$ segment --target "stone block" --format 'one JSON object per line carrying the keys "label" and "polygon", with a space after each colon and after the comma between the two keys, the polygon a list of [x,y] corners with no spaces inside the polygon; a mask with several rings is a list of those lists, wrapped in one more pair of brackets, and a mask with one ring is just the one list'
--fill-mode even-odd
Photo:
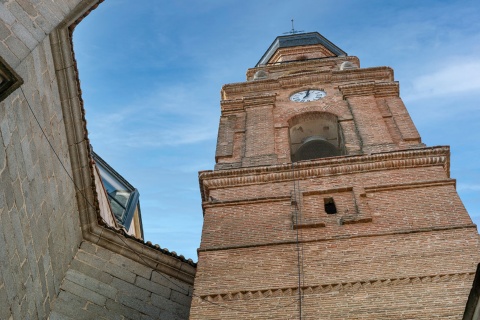
{"label": "stone block", "polygon": [[127,315],[125,316],[129,319],[136,320],[141,320],[142,318],[142,314],[137,310],[135,310],[120,303],[110,299],[107,299],[106,304],[106,308],[111,312],[115,314],[122,315]]}
{"label": "stone block", "polygon": [[187,295],[183,293],[177,292],[179,291],[172,290],[171,296],[171,300],[185,306],[190,306],[192,298],[192,296]]}
{"label": "stone block", "polygon": [[47,290],[48,288],[49,297],[55,297],[57,293],[56,289],[55,288],[55,279],[52,270],[51,266],[47,271],[46,276]]}
{"label": "stone block", "polygon": [[[8,46],[4,43],[0,41],[0,54],[9,65],[13,68],[17,68],[21,61]],[[1,13],[1,9],[0,7],[0,11]]]}
{"label": "stone block", "polygon": [[15,22],[12,26],[11,28],[16,37],[31,51],[38,45],[38,42],[30,32],[21,24],[17,22]]}
{"label": "stone block", "polygon": [[134,298],[130,296],[119,295],[118,297],[118,301],[124,305],[134,309],[142,313],[150,316],[155,318],[159,318],[158,317],[160,313],[160,309],[157,307],[151,304],[141,300]]}
{"label": "stone block", "polygon": [[15,18],[9,10],[5,7],[4,3],[1,3],[0,1],[0,20],[1,20],[8,25],[12,25],[16,20]]}
{"label": "stone block", "polygon": [[90,265],[96,268],[101,270],[105,270],[107,272],[108,268],[105,267],[106,263],[106,261],[94,255],[87,253],[86,252],[82,250],[78,250],[75,259]]}
{"label": "stone block", "polygon": [[86,311],[87,310],[93,314],[94,314],[96,319],[117,320],[123,320],[125,319],[124,315],[120,314],[116,314],[109,311],[106,307],[102,307],[95,304],[89,303],[87,303],[86,307]]}
{"label": "stone block", "polygon": [[99,281],[106,284],[110,284],[112,282],[113,276],[97,268],[79,260],[75,259],[71,262],[71,270],[75,270],[82,274],[83,274]]}
{"label": "stone block", "polygon": [[10,126],[9,125],[7,116],[2,119],[0,119],[0,127],[1,135],[3,140],[3,144],[4,146],[8,146],[10,142],[11,136]]}
{"label": "stone block", "polygon": [[[3,144],[1,140],[1,130],[0,132],[0,172],[4,170],[6,163],[6,155],[5,150],[3,146]],[[1,204],[0,202],[0,208],[4,207],[3,206],[2,202]],[[2,107],[1,105],[0,108]]]}
{"label": "stone block", "polygon": [[40,281],[41,285],[42,292],[41,296],[44,297],[46,296],[48,292],[47,287],[44,265],[42,259],[41,259],[37,262],[37,266],[39,271],[39,275],[38,277]]}
{"label": "stone block", "polygon": [[[15,181],[17,179],[18,175],[18,166],[15,152],[14,148],[11,143],[6,149],[7,160],[9,164],[8,167],[10,175],[10,179],[11,181]],[[10,209],[12,204],[14,204],[14,200],[15,200],[13,192],[13,185],[11,188],[11,193],[6,193],[6,195],[10,195],[12,196],[10,204],[7,197],[7,203]]]}
{"label": "stone block", "polygon": [[52,10],[52,6],[54,9],[54,5],[53,1],[49,7],[49,2],[46,2],[45,4],[38,6],[37,5],[37,9],[41,15],[42,16],[53,25],[57,25],[62,21],[63,17],[59,15],[56,11],[57,10]]}
{"label": "stone block", "polygon": [[[42,30],[33,24],[32,19],[16,1],[12,1],[7,4],[7,7],[14,16],[19,23],[24,26],[36,41],[37,43],[43,40],[46,35]],[[32,50],[36,45],[31,48]]]}
{"label": "stone block", "polygon": [[3,192],[4,191],[0,191],[0,215],[3,210],[7,211],[6,210],[8,209],[5,208],[6,204],[5,200],[5,196]]}
{"label": "stone block", "polygon": [[95,315],[84,309],[88,301],[78,296],[66,291],[61,291],[58,296],[53,305],[51,314],[56,313],[63,317],[58,318],[60,319],[96,319]]}
{"label": "stone block", "polygon": [[76,320],[73,318],[69,317],[64,314],[59,313],[56,311],[52,311],[49,315],[48,319],[51,320]]}
{"label": "stone block", "polygon": [[144,278],[150,278],[152,273],[152,269],[141,264],[128,258],[118,254],[115,254],[110,258],[110,262],[116,265],[126,269]]}
{"label": "stone block", "polygon": [[[96,245],[88,241],[82,241],[81,246],[80,244],[80,249],[88,253],[93,255],[97,255],[97,249],[100,248]],[[109,256],[107,257],[101,257],[106,260],[107,260],[111,257]]]}
{"label": "stone block", "polygon": [[138,287],[135,285],[117,278],[113,278],[112,285],[114,287],[119,290],[119,295],[126,295],[134,297],[141,300],[146,301],[149,299],[151,293],[148,291]]}
{"label": "stone block", "polygon": [[166,310],[174,314],[179,315],[183,315],[184,318],[187,318],[189,311],[190,304],[188,305],[182,305],[166,298],[153,294],[151,299],[152,303],[153,304],[163,310]]}
{"label": "stone block", "polygon": [[152,273],[152,278],[151,276],[152,281],[156,283],[166,287],[171,288],[178,291],[182,291],[186,294],[190,292],[190,286],[175,279],[171,277],[158,272],[159,271],[156,271]]}
{"label": "stone block", "polygon": [[152,281],[139,276],[137,276],[135,283],[137,286],[144,289],[157,294],[166,298],[169,298],[171,293],[171,289],[168,287],[159,284]]}
{"label": "stone block", "polygon": [[0,39],[5,39],[13,33],[11,31],[3,21],[0,21]]}
{"label": "stone block", "polygon": [[93,291],[103,296],[108,298],[115,299],[116,293],[117,295],[117,290],[114,285],[112,286],[104,283],[87,275],[81,273],[75,270],[71,269],[67,271],[65,279],[67,279],[83,287]]}
{"label": "stone block", "polygon": [[9,319],[11,315],[8,298],[7,295],[3,281],[0,274],[0,319]]}
{"label": "stone block", "polygon": [[115,254],[111,251],[101,247],[93,244],[85,240],[82,244],[81,249],[90,254],[94,255],[99,258],[105,261],[107,262],[105,263],[110,263],[110,257]]}
{"label": "stone block", "polygon": [[84,299],[87,301],[89,301],[101,306],[105,305],[106,299],[107,298],[91,290],[81,286],[65,278],[62,284],[61,289],[71,293]]}
{"label": "stone block", "polygon": [[108,263],[104,265],[104,269],[103,270],[108,273],[115,277],[131,283],[135,282],[136,275],[134,273],[127,270],[114,264]]}
{"label": "stone block", "polygon": [[170,319],[174,320],[187,319],[188,317],[188,311],[186,315],[182,316],[174,313],[169,310],[162,310],[160,314],[160,319]]}

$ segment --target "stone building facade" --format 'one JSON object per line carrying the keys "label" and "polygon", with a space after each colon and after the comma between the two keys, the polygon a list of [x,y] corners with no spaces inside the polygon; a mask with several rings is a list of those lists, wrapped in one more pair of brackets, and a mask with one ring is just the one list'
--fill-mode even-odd
{"label": "stone building facade", "polygon": [[100,208],[94,182],[94,167],[86,129],[81,95],[71,39],[74,26],[98,4],[99,0],[60,0],[52,1],[8,0],[0,3],[0,126],[0,319],[188,319],[195,268],[193,262],[159,247],[127,235],[124,230],[110,227],[99,215]]}
{"label": "stone building facade", "polygon": [[455,190],[455,180],[449,176],[449,147],[425,147],[399,95],[399,86],[390,67],[361,68],[359,59],[347,54],[316,32],[277,37],[255,68],[247,70],[247,82],[224,85],[222,89],[221,113],[215,170],[200,172],[199,176],[203,203],[204,223],[190,319],[461,319],[480,257],[478,233]]}

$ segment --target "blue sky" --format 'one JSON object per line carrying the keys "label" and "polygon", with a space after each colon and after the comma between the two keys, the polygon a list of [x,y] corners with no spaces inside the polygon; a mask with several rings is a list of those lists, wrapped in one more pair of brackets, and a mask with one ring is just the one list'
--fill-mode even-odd
{"label": "blue sky", "polygon": [[199,245],[202,222],[202,214],[197,171],[213,169],[219,112],[220,90],[223,84],[244,81],[246,70],[254,66],[275,38],[291,29],[291,19],[295,18],[295,28],[306,32],[317,31],[351,55],[359,57],[362,67],[389,66],[395,70],[395,77],[400,83],[400,93],[425,143],[429,146],[451,145],[451,177],[457,179],[457,190],[475,223],[480,224],[480,132],[478,128],[480,120],[480,1],[405,0],[325,1],[239,0],[170,1],[162,0],[106,0],[74,30],[74,43],[87,115],[89,134],[94,150],[139,190],[146,239],[197,261],[196,249]]}

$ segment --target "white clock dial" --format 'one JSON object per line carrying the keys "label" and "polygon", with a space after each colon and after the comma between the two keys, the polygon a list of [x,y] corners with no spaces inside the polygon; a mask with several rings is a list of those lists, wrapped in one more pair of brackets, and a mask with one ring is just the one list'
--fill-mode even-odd
{"label": "white clock dial", "polygon": [[309,102],[318,100],[326,96],[326,92],[322,90],[308,89],[310,90],[304,90],[296,93],[290,96],[290,100],[294,102]]}

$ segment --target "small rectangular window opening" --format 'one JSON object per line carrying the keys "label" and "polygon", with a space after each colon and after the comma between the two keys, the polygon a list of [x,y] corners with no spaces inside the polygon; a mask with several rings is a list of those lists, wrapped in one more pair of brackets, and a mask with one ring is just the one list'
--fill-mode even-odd
{"label": "small rectangular window opening", "polygon": [[333,197],[326,197],[328,198],[324,198],[324,208],[326,213],[329,214],[336,214],[337,212],[337,211]]}

